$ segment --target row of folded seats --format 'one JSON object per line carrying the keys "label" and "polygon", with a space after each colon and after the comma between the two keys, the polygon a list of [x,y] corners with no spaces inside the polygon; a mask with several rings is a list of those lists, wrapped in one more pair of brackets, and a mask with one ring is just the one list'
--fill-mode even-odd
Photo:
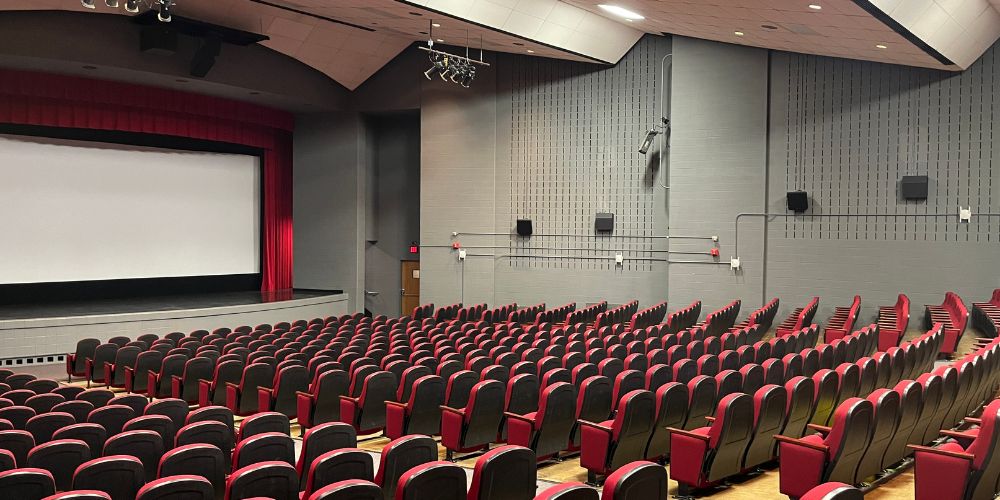
{"label": "row of folded seats", "polygon": [[538,314],[545,311],[546,307],[545,303],[541,303],[535,305],[522,308],[511,312],[506,319],[507,322],[513,324],[532,324]]}
{"label": "row of folded seats", "polygon": [[944,302],[940,305],[925,305],[924,326],[928,327],[932,324],[939,323],[943,325],[945,334],[945,341],[941,349],[941,355],[950,356],[954,354],[966,328],[969,316],[969,312],[961,298],[953,292],[948,291],[945,295]]}
{"label": "row of folded seats", "polygon": [[697,300],[684,308],[683,308],[668,315],[664,323],[659,327],[667,333],[677,333],[681,331],[693,327],[697,322],[700,317],[702,302]]}
{"label": "row of folded seats", "polygon": [[631,331],[656,325],[662,323],[666,315],[668,302],[664,301],[635,313],[628,322],[627,330]]}
{"label": "row of folded seats", "polygon": [[700,325],[705,331],[705,336],[718,336],[728,331],[734,326],[741,307],[741,301],[737,299],[719,310],[711,312],[706,316],[706,320]]}
{"label": "row of folded seats", "polygon": [[[994,344],[982,349],[958,362],[933,368],[932,362],[945,338],[942,325],[936,325],[934,330],[917,341],[916,345],[931,339],[928,351],[933,354],[928,370],[916,377],[909,377],[895,384],[891,390],[879,389],[867,394],[861,392],[837,405],[829,426],[815,425],[810,428],[814,433],[804,437],[780,436],[780,492],[797,499],[812,487],[827,481],[834,481],[850,484],[870,485],[886,474],[891,475],[893,469],[916,450],[924,450],[926,444],[936,442],[940,429],[951,429],[993,396],[998,386],[1000,347]],[[931,495],[921,493],[922,487],[920,457],[917,457],[917,499],[992,498],[996,491],[996,476],[989,480],[989,496]],[[952,484],[965,484],[965,477],[937,476],[944,490],[954,491]],[[904,350],[916,344],[904,343]]]}
{"label": "row of folded seats", "polygon": [[988,336],[994,338],[998,336],[998,330],[1000,330],[1000,288],[994,290],[990,299],[985,302],[977,302],[973,304],[973,309],[971,315],[972,322],[974,327]]}
{"label": "row of folded seats", "polygon": [[774,318],[777,313],[779,305],[779,298],[774,298],[762,307],[750,313],[745,320],[734,325],[733,329],[739,329],[751,326],[758,325],[764,331],[768,331],[772,325]]}
{"label": "row of folded seats", "polygon": [[896,303],[892,306],[884,306],[880,307],[877,320],[880,329],[879,344],[879,351],[886,351],[891,347],[898,346],[901,342],[908,328],[910,313],[910,302],[908,297],[904,294],[899,294]]}
{"label": "row of folded seats", "polygon": [[582,309],[571,312],[565,319],[565,324],[569,325],[582,324],[588,325],[593,324],[597,317],[597,315],[607,310],[608,305],[607,301],[602,301]]}
{"label": "row of folded seats", "polygon": [[481,318],[485,322],[490,324],[504,322],[512,312],[518,309],[518,305],[516,303],[512,303],[485,310]]}
{"label": "row of folded seats", "polygon": [[790,313],[788,317],[777,326],[775,336],[780,337],[802,328],[803,326],[811,324],[819,306],[819,297],[813,297],[805,307],[795,309]]}
{"label": "row of folded seats", "polygon": [[593,326],[597,328],[605,326],[610,326],[620,324],[625,324],[638,310],[638,301],[634,300],[622,305],[598,314],[594,321]]}
{"label": "row of folded seats", "polygon": [[540,325],[544,323],[555,324],[564,324],[568,316],[576,310],[576,302],[571,302],[571,303],[558,307],[540,312],[535,316],[534,323],[536,325]]}
{"label": "row of folded seats", "polygon": [[[910,349],[902,350],[895,360],[889,357],[850,359],[838,365],[835,370],[821,368],[812,373],[801,371],[800,359],[810,357],[817,351],[808,349],[797,359],[787,356],[785,381],[771,380],[765,385],[728,393],[717,399],[718,405],[709,406],[715,417],[707,418],[707,427],[701,420],[683,426],[670,426],[671,477],[679,483],[682,495],[716,486],[729,477],[750,472],[776,459],[778,448],[777,435],[800,439],[808,428],[827,425],[835,408],[848,399],[882,390],[902,383],[902,378],[932,366],[934,349],[941,336],[939,331],[932,331],[922,337]],[[870,343],[876,332],[870,327],[851,334],[847,339]]]}
{"label": "row of folded seats", "polygon": [[836,307],[832,316],[828,318],[824,334],[825,342],[831,342],[836,339],[844,337],[853,331],[855,324],[860,313],[861,303],[861,296],[855,295],[851,305],[847,307]]}

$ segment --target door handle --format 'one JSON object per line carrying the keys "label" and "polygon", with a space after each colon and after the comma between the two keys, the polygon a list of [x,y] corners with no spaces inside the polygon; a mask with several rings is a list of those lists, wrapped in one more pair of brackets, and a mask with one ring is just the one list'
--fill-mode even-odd
{"label": "door handle", "polygon": [[364,294],[367,296],[372,297],[378,296],[380,292],[374,291],[364,290]]}

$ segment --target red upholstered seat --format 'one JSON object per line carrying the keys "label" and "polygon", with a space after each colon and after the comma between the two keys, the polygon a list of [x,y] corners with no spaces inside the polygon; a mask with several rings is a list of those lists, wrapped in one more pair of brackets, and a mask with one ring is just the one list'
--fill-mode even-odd
{"label": "red upholstered seat", "polygon": [[339,421],[340,413],[340,396],[347,395],[349,384],[349,377],[346,371],[338,369],[331,369],[318,375],[316,380],[309,388],[308,392],[303,391],[296,394],[297,412],[297,420],[303,432],[312,427],[326,423]]}
{"label": "red upholstered seat", "polygon": [[356,397],[341,396],[340,415],[341,420],[354,426],[359,435],[370,434],[384,429],[386,412],[385,401],[393,398],[395,394],[396,382],[395,377],[388,371],[377,371],[370,374],[365,378],[360,395]]}
{"label": "red upholstered seat", "polygon": [[465,408],[452,408],[447,406],[443,408],[441,426],[441,443],[447,450],[447,459],[451,459],[454,453],[461,453],[483,449],[496,439],[503,416],[505,401],[505,387],[500,382],[490,380],[480,382],[473,387],[468,403]]}
{"label": "red upholstered seat", "polygon": [[238,384],[242,376],[243,370],[245,366],[244,362],[240,360],[220,361],[216,364],[211,379],[199,380],[198,385],[198,405],[203,407],[214,405],[224,406],[226,401],[226,392],[225,388],[227,383]]}
{"label": "red upholstered seat", "polygon": [[944,499],[967,499],[992,498],[996,493],[996,481],[1000,471],[1000,455],[996,452],[1000,442],[1000,433],[996,427],[1000,418],[1000,404],[990,403],[984,411],[979,432],[967,447],[955,442],[949,442],[933,448],[917,445],[912,447],[915,451],[915,498],[919,500]]}
{"label": "red upholstered seat", "polygon": [[441,415],[440,406],[444,404],[445,384],[441,377],[429,374],[415,380],[406,400],[400,402],[386,401],[386,427],[385,432],[387,437],[394,439],[410,434],[437,435],[440,429]]}
{"label": "red upholstered seat", "polygon": [[839,481],[854,484],[858,464],[868,444],[871,433],[874,409],[871,402],[860,398],[851,398],[838,407],[834,413],[833,424],[830,428],[815,427],[826,435],[814,434],[798,439],[778,435],[780,460],[779,487],[781,493],[794,498],[800,497],[817,485],[830,481]]}
{"label": "red upholstered seat", "polygon": [[847,484],[836,482],[830,482],[816,486],[803,495],[800,500],[861,500],[865,497],[861,491]]}
{"label": "red upholstered seat", "polygon": [[431,437],[413,435],[394,440],[382,448],[378,469],[374,482],[381,487],[387,498],[395,498],[395,494],[400,478],[409,470],[419,465],[435,461],[438,457],[437,444]]}
{"label": "red upholstered seat", "polygon": [[289,500],[298,498],[297,478],[294,467],[284,462],[276,461],[265,461],[242,468],[234,472],[227,480],[225,499],[232,500],[256,497],[272,498],[276,500]]}
{"label": "red upholstered seat", "polygon": [[91,338],[87,338],[78,340],[75,352],[67,354],[66,359],[66,372],[68,377],[68,381],[72,381],[72,377],[82,377],[86,376],[86,364],[88,360],[93,360],[97,348],[101,343],[99,339]]}
{"label": "red upholstered seat", "polygon": [[226,386],[226,407],[232,410],[234,414],[242,416],[256,413],[259,408],[259,398],[258,387],[271,388],[275,371],[272,365],[265,363],[249,363],[244,369],[238,385],[227,381]]}
{"label": "red upholstered seat", "polygon": [[537,486],[537,471],[535,455],[531,450],[518,446],[502,446],[486,453],[477,459],[474,469],[472,481],[467,500],[490,500],[529,499],[534,496]]}
{"label": "red upholstered seat", "polygon": [[135,500],[171,500],[181,498],[188,500],[215,500],[212,484],[203,477],[195,475],[176,475],[155,480],[142,487]]}
{"label": "red upholstered seat", "polygon": [[634,500],[667,499],[668,483],[666,471],[661,465],[644,461],[637,461],[625,465],[618,469],[608,477],[604,485],[601,496],[602,500]]}
{"label": "red upholstered seat", "polygon": [[466,500],[466,476],[464,471],[461,467],[446,461],[436,461],[420,465],[409,470],[400,477],[394,498],[398,500]]}
{"label": "red upholstered seat", "polygon": [[571,383],[559,382],[545,388],[540,397],[538,411],[522,414],[506,411],[508,427],[507,443],[531,449],[539,461],[555,456],[561,451],[567,448],[575,419],[576,392]]}
{"label": "red upholstered seat", "polygon": [[754,418],[754,401],[750,396],[741,393],[726,396],[719,403],[710,427],[703,427],[690,431],[671,429],[671,478],[679,483],[682,495],[688,495],[692,490],[706,488],[729,476],[737,474],[742,470],[743,457],[752,437]]}
{"label": "red upholstered seat", "polygon": [[165,398],[171,396],[171,380],[173,376],[182,375],[185,364],[190,356],[182,354],[172,354],[164,356],[158,371],[149,370],[147,375],[146,392],[150,398]]}
{"label": "red upholstered seat", "polygon": [[786,387],[773,385],[766,385],[753,394],[753,419],[749,442],[744,455],[741,469],[745,471],[757,467],[774,459],[777,452],[777,443],[773,436],[780,434],[785,427],[787,416],[786,410],[788,397]]}
{"label": "red upholstered seat", "polygon": [[624,464],[644,458],[645,451],[656,417],[656,403],[653,393],[643,390],[636,390],[625,395],[618,403],[614,419],[598,423],[581,420],[581,448],[580,463],[582,467],[588,470],[588,478],[591,483],[596,483],[598,476],[608,474]]}

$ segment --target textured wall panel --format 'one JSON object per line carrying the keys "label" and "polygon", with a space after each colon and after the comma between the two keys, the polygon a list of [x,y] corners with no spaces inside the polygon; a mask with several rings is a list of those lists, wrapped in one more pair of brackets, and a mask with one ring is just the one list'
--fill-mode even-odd
{"label": "textured wall panel", "polygon": [[[529,239],[511,238],[509,250],[512,254],[557,255],[576,258],[512,258],[509,264],[515,268],[554,269],[615,269],[614,261],[603,258],[621,251],[632,257],[649,258],[666,256],[651,251],[656,248],[653,214],[654,190],[646,177],[644,158],[637,150],[646,132],[657,118],[656,85],[663,48],[658,38],[646,37],[616,66],[602,70],[592,65],[530,57],[511,58],[512,64],[501,66],[502,78],[509,78],[511,111],[509,227],[513,228],[517,218],[533,218],[535,236]],[[611,236],[594,236],[594,215],[599,212],[615,213],[615,231]],[[624,271],[651,271],[655,265],[651,261],[626,260]],[[579,236],[547,236],[543,235],[583,235]]]}
{"label": "textured wall panel", "polygon": [[[786,238],[821,239],[988,242],[997,240],[997,219],[980,218],[970,225],[955,225],[958,206],[972,206],[975,213],[996,212],[999,197],[993,193],[993,164],[1000,152],[994,134],[994,119],[998,114],[998,50],[992,49],[967,72],[956,74],[924,69],[802,55],[788,55],[787,71],[773,76],[787,86],[787,106],[781,116],[772,117],[784,124],[782,134],[785,150],[783,156],[775,159],[788,188],[809,191],[814,214],[878,214],[864,217],[799,218],[785,222]],[[905,175],[930,175],[929,198],[925,201],[902,200],[898,195],[898,180]],[[937,213],[956,214],[953,218],[926,216]]]}

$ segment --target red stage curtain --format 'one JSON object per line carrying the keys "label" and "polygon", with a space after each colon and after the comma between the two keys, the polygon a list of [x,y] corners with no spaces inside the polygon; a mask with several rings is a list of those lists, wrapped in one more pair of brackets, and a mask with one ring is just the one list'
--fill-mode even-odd
{"label": "red stage curtain", "polygon": [[175,136],[245,145],[264,150],[264,213],[262,271],[262,291],[292,289],[292,247],[293,243],[292,204],[292,134],[295,119],[290,113],[233,100],[127,83],[34,72],[0,69],[0,123],[122,131]]}

